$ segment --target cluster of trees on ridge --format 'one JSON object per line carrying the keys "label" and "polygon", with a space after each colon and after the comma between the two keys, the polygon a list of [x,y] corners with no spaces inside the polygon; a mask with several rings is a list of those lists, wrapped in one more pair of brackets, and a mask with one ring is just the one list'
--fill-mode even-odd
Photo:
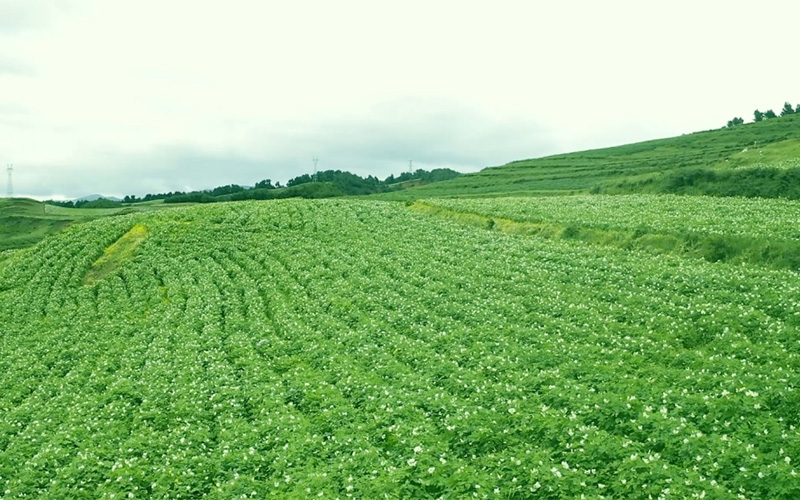
{"label": "cluster of trees on ridge", "polygon": [[[391,175],[383,180],[370,175],[365,178],[346,171],[332,170],[318,172],[315,176],[304,174],[291,179],[283,187],[280,182],[273,183],[271,179],[265,179],[250,187],[233,184],[218,187],[208,190],[185,192],[180,191],[147,195],[140,198],[134,195],[126,195],[121,203],[134,203],[162,200],[166,203],[207,203],[256,199],[261,200],[297,197],[308,198],[324,198],[349,195],[362,195],[392,191],[416,185],[442,181],[458,177],[461,173],[447,168],[428,170],[418,169],[413,172],[405,172],[397,176]],[[112,208],[120,206],[120,202],[100,198],[93,201],[82,200],[61,202],[57,201],[48,201],[48,203],[72,208]]]}
{"label": "cluster of trees on ridge", "polygon": [[[778,115],[771,109],[764,112],[757,109],[754,112],[754,122],[760,122],[767,119],[776,118]],[[781,110],[780,116],[786,116],[791,114],[800,113],[800,104],[797,104],[795,108],[788,102],[786,102]],[[736,117],[727,122],[727,127],[732,127],[744,124],[744,119],[740,117]]]}

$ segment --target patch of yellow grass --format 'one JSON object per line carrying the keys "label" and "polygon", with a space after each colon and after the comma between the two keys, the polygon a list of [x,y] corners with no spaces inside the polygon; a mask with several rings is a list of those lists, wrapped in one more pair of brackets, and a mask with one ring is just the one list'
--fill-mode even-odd
{"label": "patch of yellow grass", "polygon": [[116,272],[119,268],[133,257],[138,246],[147,238],[148,234],[147,228],[141,224],[137,224],[115,242],[104,250],[103,255],[95,261],[85,277],[84,284],[91,285]]}

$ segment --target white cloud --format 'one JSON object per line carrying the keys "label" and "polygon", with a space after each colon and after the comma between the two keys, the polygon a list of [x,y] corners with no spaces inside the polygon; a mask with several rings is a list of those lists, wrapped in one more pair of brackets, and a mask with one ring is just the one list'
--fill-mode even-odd
{"label": "white cloud", "polygon": [[[83,190],[143,193],[155,186],[213,185],[232,182],[247,183],[247,169],[263,165],[267,175],[255,171],[251,183],[265,177],[282,180],[311,169],[310,156],[325,156],[323,165],[382,175],[398,172],[411,156],[423,167],[426,155],[436,159],[427,164],[475,169],[524,157],[610,145],[721,126],[736,114],[749,119],[754,108],[780,107],[784,100],[800,100],[791,25],[800,13],[794,2],[764,0],[756,5],[714,1],[637,2],[618,0],[608,2],[574,1],[539,3],[518,0],[475,2],[436,1],[372,2],[351,0],[282,2],[249,0],[194,2],[186,0],[79,0],[67,2],[0,1],[0,162],[12,161],[35,177],[47,172],[48,190],[82,196]],[[43,192],[42,183],[19,174],[18,192],[27,181],[30,194]],[[154,166],[147,184],[132,166],[142,161]],[[240,167],[227,169],[230,180],[216,172],[225,161]],[[87,179],[77,186],[75,176]]]}

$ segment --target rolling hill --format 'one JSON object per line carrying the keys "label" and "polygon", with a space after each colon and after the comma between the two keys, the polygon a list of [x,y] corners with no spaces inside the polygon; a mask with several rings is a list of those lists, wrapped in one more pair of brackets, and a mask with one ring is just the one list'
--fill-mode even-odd
{"label": "rolling hill", "polygon": [[667,193],[800,198],[800,113],[739,126],[608,148],[516,161],[503,166],[488,168],[474,174],[467,174],[451,180],[378,196],[383,199],[412,199],[447,196],[519,196],[590,193]]}
{"label": "rolling hill", "polygon": [[[401,192],[406,202],[367,198],[246,201],[197,205],[135,205],[122,210],[67,209],[25,200],[0,200],[0,423],[0,499],[247,498],[306,499],[752,498],[791,499],[800,497],[800,201],[788,199],[797,165],[798,115],[755,124],[620,147],[524,161]],[[769,193],[768,197],[723,196],[723,189]]]}
{"label": "rolling hill", "polygon": [[168,206],[143,203],[131,206],[112,208],[85,208],[77,209],[58,206],[23,198],[1,198],[0,203],[0,252],[29,247],[48,237],[57,233],[71,225],[90,221],[105,217],[170,208]]}

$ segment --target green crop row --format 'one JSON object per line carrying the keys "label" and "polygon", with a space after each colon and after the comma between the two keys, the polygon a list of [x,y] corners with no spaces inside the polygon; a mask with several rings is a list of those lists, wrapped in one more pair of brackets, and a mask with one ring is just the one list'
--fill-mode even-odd
{"label": "green crop row", "polygon": [[800,270],[800,233],[797,228],[800,203],[789,200],[694,197],[667,195],[622,195],[614,196],[556,196],[548,198],[434,199],[416,202],[412,209],[473,226],[513,233],[582,241],[588,243],[627,249],[642,249],[657,253],[670,253],[701,258],[713,262],[722,261],[746,265],[761,265],[777,268]]}
{"label": "green crop row", "polygon": [[719,198],[698,196],[654,195],[580,195],[534,198],[449,199],[441,198],[424,200],[424,203],[464,212],[527,222],[546,222],[604,229],[637,230],[665,234],[686,234],[734,236],[790,241],[800,241],[800,202],[780,199]]}
{"label": "green crop row", "polygon": [[[800,276],[794,272],[735,266],[483,231],[417,213],[400,204],[343,200],[283,201],[211,205],[105,219],[71,228],[5,260],[0,279],[0,498],[581,498],[796,498],[800,493],[797,462],[800,458]],[[103,252],[140,223],[148,233],[114,272],[87,286],[84,279]]]}

